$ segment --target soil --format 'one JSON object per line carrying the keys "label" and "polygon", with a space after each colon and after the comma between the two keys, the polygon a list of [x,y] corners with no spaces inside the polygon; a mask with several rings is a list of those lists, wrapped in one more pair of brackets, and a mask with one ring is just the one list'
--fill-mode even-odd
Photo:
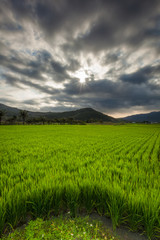
{"label": "soil", "polygon": [[100,220],[106,228],[110,230],[111,233],[114,233],[112,234],[116,236],[121,240],[147,240],[147,237],[139,233],[132,232],[128,229],[122,226],[123,227],[119,227],[115,230],[117,231],[113,231],[111,219],[101,216],[100,216],[96,213],[92,213],[91,215],[90,213],[90,218],[93,219]]}

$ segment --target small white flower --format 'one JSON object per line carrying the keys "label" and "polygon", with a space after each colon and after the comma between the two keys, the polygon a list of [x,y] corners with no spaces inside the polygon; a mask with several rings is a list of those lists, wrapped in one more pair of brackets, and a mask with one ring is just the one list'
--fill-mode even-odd
{"label": "small white flower", "polygon": [[75,234],[71,233],[72,236]]}
{"label": "small white flower", "polygon": [[90,224],[91,227],[94,225]]}
{"label": "small white flower", "polygon": [[83,232],[83,234],[86,234],[86,232]]}

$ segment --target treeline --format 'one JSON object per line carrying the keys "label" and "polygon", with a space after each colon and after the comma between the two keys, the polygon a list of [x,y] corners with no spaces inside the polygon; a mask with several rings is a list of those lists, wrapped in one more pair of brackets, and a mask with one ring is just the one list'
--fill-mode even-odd
{"label": "treeline", "polygon": [[75,124],[73,125],[77,124],[84,125],[87,123],[85,121],[77,120],[76,120],[72,118],[64,118],[58,119],[56,118],[52,119],[48,119],[44,117],[39,117],[35,118],[36,117],[32,118],[28,118],[25,122],[27,124],[43,124],[41,125],[49,124]]}
{"label": "treeline", "polygon": [[0,110],[0,124],[9,125],[28,124],[26,125],[38,124],[36,125],[55,124],[65,124],[76,125],[76,124],[80,125],[84,125],[88,123],[100,122],[100,123],[104,122],[102,120],[94,119],[89,119],[85,121],[79,120],[77,120],[73,118],[55,118],[53,119],[47,118],[43,116],[37,117],[33,117],[29,116],[27,111],[25,110],[20,110],[19,115],[14,115],[10,117],[5,116],[8,114],[4,111]]}

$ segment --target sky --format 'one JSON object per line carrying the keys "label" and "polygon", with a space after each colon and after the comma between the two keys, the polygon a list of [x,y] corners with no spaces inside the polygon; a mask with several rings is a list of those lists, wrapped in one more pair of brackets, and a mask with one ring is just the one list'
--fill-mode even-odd
{"label": "sky", "polygon": [[124,0],[0,0],[0,103],[13,107],[34,111],[51,111],[58,112],[90,107],[114,117],[121,117],[129,115],[160,110],[160,0]]}

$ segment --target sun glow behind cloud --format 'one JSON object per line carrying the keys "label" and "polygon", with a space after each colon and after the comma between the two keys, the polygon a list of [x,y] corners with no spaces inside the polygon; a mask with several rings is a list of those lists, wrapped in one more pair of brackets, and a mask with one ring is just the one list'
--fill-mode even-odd
{"label": "sun glow behind cloud", "polygon": [[84,84],[86,81],[86,79],[88,76],[85,72],[84,70],[79,70],[76,74],[79,79],[80,79],[80,83]]}
{"label": "sun glow behind cloud", "polygon": [[86,74],[86,70],[82,69],[79,69],[79,70],[72,74],[71,72],[71,76],[77,78],[78,78],[80,83],[83,84],[87,83],[86,82],[86,80],[89,76],[90,75]]}
{"label": "sun glow behind cloud", "polygon": [[160,31],[160,2],[154,0],[146,4],[145,0],[136,0],[126,3],[126,0],[122,0],[120,4],[110,4],[110,1],[94,0],[78,1],[52,1],[48,0],[44,1],[35,0],[30,4],[25,0],[21,1],[15,0],[13,4],[11,0],[1,1],[0,8],[0,32],[1,36],[0,43],[0,77],[1,85],[0,94],[1,102],[8,105],[12,104],[15,98],[14,106],[17,107],[21,106],[40,109],[41,107],[47,109],[59,108],[64,111],[69,109],[90,106],[98,110],[111,115],[118,114],[129,114],[135,111],[139,112],[148,111],[159,109],[160,89],[159,79],[160,69],[159,51],[160,47],[159,37]]}

